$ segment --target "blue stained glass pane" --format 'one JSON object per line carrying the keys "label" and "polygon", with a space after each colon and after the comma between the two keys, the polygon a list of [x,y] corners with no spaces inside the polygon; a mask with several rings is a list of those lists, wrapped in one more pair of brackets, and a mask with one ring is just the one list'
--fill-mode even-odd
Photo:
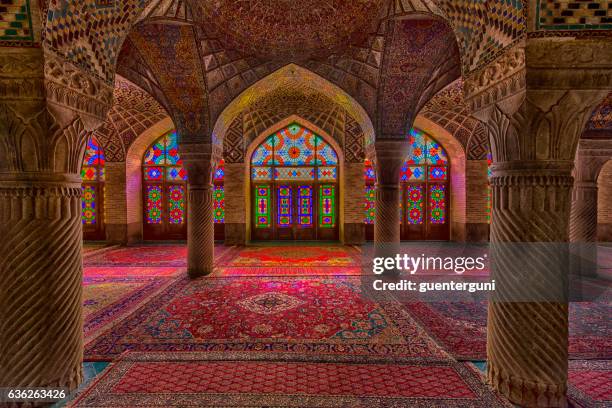
{"label": "blue stained glass pane", "polygon": [[274,137],[272,136],[266,139],[262,144],[257,147],[252,156],[251,164],[255,166],[261,166],[273,164],[273,159]]}
{"label": "blue stained glass pane", "polygon": [[174,165],[179,165],[183,163],[178,153],[178,140],[176,132],[173,132],[166,137],[166,149],[165,151],[167,164]]}
{"label": "blue stained glass pane", "polygon": [[332,147],[320,137],[318,135],[316,138],[317,153],[316,156],[316,165],[327,165],[329,166],[338,164],[338,159],[337,155]]}

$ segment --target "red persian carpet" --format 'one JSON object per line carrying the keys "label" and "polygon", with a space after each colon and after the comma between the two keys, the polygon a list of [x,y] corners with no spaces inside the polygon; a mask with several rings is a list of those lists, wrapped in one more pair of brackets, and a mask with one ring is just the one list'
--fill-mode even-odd
{"label": "red persian carpet", "polygon": [[316,275],[320,276],[341,275],[360,275],[362,270],[360,265],[361,257],[359,250],[354,247],[335,245],[325,246],[287,245],[285,246],[268,246],[239,248],[233,251],[231,255],[224,257],[224,261],[218,263],[216,276],[295,276]]}
{"label": "red persian carpet", "polygon": [[125,319],[85,345],[85,360],[112,360],[125,351],[279,351],[291,353],[338,354],[359,354],[363,355],[390,354],[425,359],[445,359],[449,358],[406,312],[400,303],[392,299],[375,300],[362,291],[360,279],[351,277],[315,278],[262,277],[224,278],[207,278],[196,280],[181,278]]}
{"label": "red persian carpet", "polygon": [[[486,301],[480,302],[414,302],[404,303],[407,310],[437,342],[443,348],[457,359],[466,360],[484,360],[486,356],[486,335],[487,313]],[[609,322],[612,311],[612,303],[576,302],[570,304],[570,340],[569,345],[570,359],[591,359],[612,358],[612,327]]]}
{"label": "red persian carpet", "polygon": [[[175,267],[186,266],[187,254],[187,246],[184,244],[144,244],[144,245],[125,247],[114,247],[104,251],[94,253],[90,256],[84,257],[84,266],[107,266],[140,267],[152,266],[157,267],[164,266],[168,267],[173,266]],[[223,245],[215,245],[215,262],[221,262],[225,253],[234,248]]]}
{"label": "red persian carpet", "polygon": [[612,360],[587,360],[583,361],[569,361],[569,367],[568,390],[568,396],[573,405],[577,408],[602,408],[612,406]]}
{"label": "red persian carpet", "polygon": [[105,266],[85,266],[83,271],[85,279],[103,277],[103,278],[112,277],[120,278],[121,277],[169,277],[176,276],[187,271],[185,267],[172,266],[152,267]]}
{"label": "red persian carpet", "polygon": [[340,361],[323,355],[316,361],[308,355],[295,355],[289,358],[285,355],[254,353],[129,353],[111,366],[74,401],[76,407],[142,406],[189,406],[212,407],[229,406],[338,407],[488,407],[511,407],[483,383],[478,373],[465,364],[450,361],[431,363],[404,361],[400,358],[369,358],[365,361],[353,360]]}

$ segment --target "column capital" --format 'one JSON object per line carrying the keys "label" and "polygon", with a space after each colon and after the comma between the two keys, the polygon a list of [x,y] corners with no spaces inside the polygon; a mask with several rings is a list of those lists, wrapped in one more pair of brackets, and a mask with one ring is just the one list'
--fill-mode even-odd
{"label": "column capital", "polygon": [[408,154],[409,148],[408,140],[404,138],[403,140],[393,139],[380,139],[376,140],[374,145],[376,154],[376,164],[377,179],[380,185],[397,185],[399,182],[399,175],[402,166],[405,162]]}

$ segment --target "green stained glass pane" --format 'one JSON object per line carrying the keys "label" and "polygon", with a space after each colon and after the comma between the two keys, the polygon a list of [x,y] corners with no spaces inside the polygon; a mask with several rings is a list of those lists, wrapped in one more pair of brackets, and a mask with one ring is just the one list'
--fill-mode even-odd
{"label": "green stained glass pane", "polygon": [[336,185],[319,185],[319,227],[324,228],[333,228],[336,224]]}

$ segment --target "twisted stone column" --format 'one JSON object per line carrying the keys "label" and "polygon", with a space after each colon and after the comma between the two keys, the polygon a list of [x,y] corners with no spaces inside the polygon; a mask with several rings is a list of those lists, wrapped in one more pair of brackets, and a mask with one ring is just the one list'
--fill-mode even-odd
{"label": "twisted stone column", "polygon": [[207,275],[213,271],[214,251],[214,226],[213,203],[213,188],[212,184],[193,184],[190,182],[188,188],[188,231],[187,235],[188,247],[188,273],[190,277],[194,278]]}
{"label": "twisted stone column", "polygon": [[569,233],[574,255],[572,265],[572,273],[582,276],[589,276],[593,277],[597,275],[597,209],[598,195],[597,183],[593,181],[589,182],[576,181],[574,185],[574,189],[572,193],[572,202]]}
{"label": "twisted stone column", "polygon": [[575,181],[572,196],[572,203],[569,234],[573,254],[572,273],[582,276],[597,276],[597,229],[598,193],[597,178],[602,167],[612,156],[612,139],[589,139],[590,133],[582,136],[579,144],[575,168]]}
{"label": "twisted stone column", "polygon": [[573,181],[571,173],[579,137],[595,106],[607,95],[611,78],[608,74],[612,60],[606,57],[577,62],[581,56],[610,51],[611,44],[593,41],[559,41],[527,38],[495,59],[486,69],[475,71],[464,80],[464,90],[475,116],[487,125],[490,137],[494,163],[492,180],[493,206],[491,229],[491,258],[492,278],[496,280],[496,289],[489,303],[487,349],[489,382],[512,402],[525,407],[567,407],[566,393],[568,347],[568,287],[570,194]]}
{"label": "twisted stone column", "polygon": [[494,207],[491,227],[492,279],[496,280],[497,290],[488,305],[488,322],[487,373],[490,383],[512,401],[523,406],[566,406],[565,397],[566,391],[568,347],[568,315],[567,294],[568,254],[563,241],[567,240],[568,219],[572,181],[571,162],[507,162],[494,165],[494,175],[491,181]]}
{"label": "twisted stone column", "polygon": [[211,160],[209,146],[197,143],[191,144],[186,143],[180,146],[185,168],[188,174],[188,208],[187,231],[188,257],[188,275],[192,278],[208,275],[213,271],[214,251],[214,237],[213,188],[212,181],[213,171],[216,165]]}
{"label": "twisted stone column", "polygon": [[399,252],[400,234],[400,212],[399,208],[401,196],[399,178],[401,168],[407,157],[408,144],[406,140],[380,140],[375,142],[376,156],[376,174],[377,178],[376,189],[376,215],[374,229],[374,245],[376,256],[394,256]]}
{"label": "twisted stone column", "polygon": [[17,176],[4,175],[0,175],[0,281],[0,387],[16,386],[65,387],[76,388],[82,380],[81,364],[83,355],[82,303],[82,257],[81,192],[80,178],[77,174],[63,175],[33,174]]}

